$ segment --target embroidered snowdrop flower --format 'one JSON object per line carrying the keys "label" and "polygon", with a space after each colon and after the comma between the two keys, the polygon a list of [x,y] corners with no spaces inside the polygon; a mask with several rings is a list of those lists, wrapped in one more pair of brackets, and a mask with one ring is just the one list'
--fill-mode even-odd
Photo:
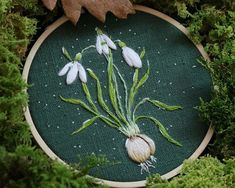
{"label": "embroidered snowdrop flower", "polygon": [[114,42],[105,34],[98,28],[96,28],[97,33],[96,44],[96,49],[99,54],[105,53],[103,54],[108,55],[109,53],[109,48],[114,49],[112,50],[116,50],[117,48]]}
{"label": "embroidered snowdrop flower", "polygon": [[72,66],[71,66],[69,71],[68,72],[66,79],[66,83],[69,85],[73,83],[76,79],[78,74],[78,62],[76,61],[74,62],[73,62]]}
{"label": "embroidered snowdrop flower", "polygon": [[119,43],[119,45],[122,49],[122,54],[126,62],[129,66],[137,68],[141,68],[142,66],[142,62],[140,57],[132,48],[128,47],[127,47],[125,43],[121,41],[119,41],[118,45]]}
{"label": "embroidered snowdrop flower", "polygon": [[83,66],[79,63],[77,64],[79,75],[79,77],[82,82],[85,83],[87,82],[87,77],[86,72]]}
{"label": "embroidered snowdrop flower", "polygon": [[59,71],[58,76],[63,76],[67,74],[66,81],[66,82],[68,85],[72,84],[77,78],[79,74],[79,76],[80,80],[85,83],[87,82],[87,78],[85,69],[84,68],[79,62],[81,60],[82,56],[82,54],[81,53],[77,53],[75,57],[75,61],[74,59],[73,61],[66,49],[63,46],[62,50],[63,54],[71,61],[68,63]]}

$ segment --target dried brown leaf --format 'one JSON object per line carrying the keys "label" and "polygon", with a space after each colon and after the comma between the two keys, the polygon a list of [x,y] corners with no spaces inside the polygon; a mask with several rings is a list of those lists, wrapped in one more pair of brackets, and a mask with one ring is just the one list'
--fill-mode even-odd
{"label": "dried brown leaf", "polygon": [[[101,21],[104,22],[106,17],[107,12],[112,12],[116,17],[121,18],[127,18],[127,15],[135,12],[133,7],[130,1],[128,0],[61,0],[64,11],[66,16],[75,24],[76,24],[80,17],[82,7],[86,8],[91,14]],[[42,0],[46,7],[50,7],[50,11],[52,7],[53,10],[53,4],[51,3],[55,2],[56,4],[56,0]]]}
{"label": "dried brown leaf", "polygon": [[52,11],[55,7],[57,2],[57,0],[42,0],[43,3],[45,7]]}

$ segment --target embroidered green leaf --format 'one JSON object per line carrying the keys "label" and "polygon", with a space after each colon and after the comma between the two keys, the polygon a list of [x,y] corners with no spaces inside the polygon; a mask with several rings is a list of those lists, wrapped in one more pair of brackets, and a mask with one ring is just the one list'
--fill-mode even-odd
{"label": "embroidered green leaf", "polygon": [[149,77],[150,71],[149,61],[147,61],[148,67],[147,71],[144,75],[140,80],[137,85],[135,89],[134,94],[136,94],[139,88],[147,81]]}
{"label": "embroidered green leaf", "polygon": [[65,47],[62,47],[62,51],[66,58],[72,62],[73,61],[67,50],[66,51]]}
{"label": "embroidered green leaf", "polygon": [[117,128],[120,126],[118,124],[114,124],[116,123],[114,122],[107,117],[101,115],[100,118],[109,126],[113,128]]}
{"label": "embroidered green leaf", "polygon": [[86,95],[86,97],[88,101],[92,107],[93,110],[97,112],[98,112],[98,110],[93,101],[88,88],[86,84],[87,83],[82,83],[83,90]]}
{"label": "embroidered green leaf", "polygon": [[132,118],[134,122],[135,119],[135,115],[136,111],[140,105],[144,104],[145,102],[149,100],[149,98],[145,98],[141,100],[135,107],[133,111],[133,117]]}
{"label": "embroidered green leaf", "polygon": [[150,120],[158,127],[161,134],[170,142],[178,146],[182,146],[182,144],[181,144],[170,136],[170,135],[165,128],[161,123],[160,121],[153,117],[149,116],[138,116],[136,119],[137,122],[140,118],[141,119],[145,118]]}
{"label": "embroidered green leaf", "polygon": [[108,125],[111,127],[116,128],[118,128],[118,125],[115,125],[115,122],[114,122],[107,117],[106,117],[102,115],[97,112],[94,111],[87,105],[82,101],[78,99],[68,98],[69,99],[63,98],[61,95],[60,97],[62,101],[63,99],[63,101],[68,103],[80,105],[85,109],[88,111],[89,111],[94,114],[94,115],[99,117],[101,119]]}
{"label": "embroidered green leaf", "polygon": [[124,79],[119,70],[117,66],[113,64],[114,68],[115,68],[122,83],[123,83],[125,95],[125,106],[127,112],[128,107],[127,109],[128,101],[128,92],[127,85]]}
{"label": "embroidered green leaf", "polygon": [[164,103],[157,100],[152,100],[148,99],[149,102],[158,107],[169,111],[174,111],[175,110],[182,109],[182,107],[180,106],[174,106],[168,105]]}
{"label": "embroidered green leaf", "polygon": [[82,126],[71,134],[73,135],[80,132],[84,129],[88,127],[93,124],[95,120],[99,118],[101,116],[94,116],[94,117],[83,122]]}
{"label": "embroidered green leaf", "polygon": [[138,90],[147,80],[149,76],[150,70],[149,63],[147,60],[148,65],[148,69],[147,71],[140,80],[138,83],[138,70],[137,68],[133,77],[133,84],[130,90],[128,105],[128,117],[131,117],[131,110],[134,100],[134,98]]}
{"label": "embroidered green leaf", "polygon": [[145,48],[143,48],[142,52],[141,50],[140,58],[143,59],[145,55],[145,51],[146,53]]}
{"label": "embroidered green leaf", "polygon": [[109,90],[109,94],[111,102],[112,105],[115,110],[115,112],[120,119],[124,122],[128,124],[128,123],[125,118],[125,117],[120,111],[118,105],[117,98],[117,94],[113,84],[113,64],[112,53],[110,53],[110,55],[108,59],[107,58],[108,62],[108,78]]}
{"label": "embroidered green leaf", "polygon": [[97,93],[98,101],[100,105],[103,109],[104,110],[117,122],[119,126],[121,125],[119,120],[112,112],[106,104],[103,98],[103,94],[100,82],[98,78],[95,74],[91,69],[87,69],[88,72],[92,78],[96,80],[97,86]]}
{"label": "embroidered green leaf", "polygon": [[93,111],[89,106],[79,99],[69,98],[65,98],[61,96],[60,95],[61,100],[68,103],[80,105],[85,109],[95,114],[97,113]]}
{"label": "embroidered green leaf", "polygon": [[133,83],[129,93],[128,108],[128,116],[130,119],[131,115],[131,109],[134,99],[135,94],[134,93],[135,88],[138,82],[138,79],[139,69],[135,69],[135,72],[133,76]]}
{"label": "embroidered green leaf", "polygon": [[124,116],[125,112],[124,114],[124,111],[122,103],[120,96],[119,90],[116,77],[114,72],[113,70],[113,75],[112,75],[115,88],[116,92],[117,98],[119,109],[122,115]]}

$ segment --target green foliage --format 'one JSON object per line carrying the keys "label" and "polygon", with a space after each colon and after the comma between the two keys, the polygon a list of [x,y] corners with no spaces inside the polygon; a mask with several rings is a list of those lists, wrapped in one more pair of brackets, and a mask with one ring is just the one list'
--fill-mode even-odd
{"label": "green foliage", "polygon": [[215,188],[230,188],[234,187],[235,181],[235,159],[228,160],[223,163],[217,159],[209,156],[203,157],[194,161],[190,160],[186,160],[183,165],[182,169],[179,176],[174,178],[170,181],[162,180],[158,174],[149,177],[147,181],[149,182],[147,187],[152,188],[194,188],[194,187],[201,188],[208,188],[206,187]]}
{"label": "green foliage", "polygon": [[[107,161],[103,158],[98,158],[94,156],[89,157],[84,168],[78,167],[76,171],[65,165],[56,161],[50,161],[47,156],[43,154],[41,150],[26,146],[19,145],[14,152],[8,152],[2,147],[0,147],[0,187],[38,187],[52,187],[61,188],[68,187],[81,188],[85,188],[94,186],[94,180],[85,176],[89,169],[97,166],[97,162],[103,164]],[[105,187],[104,185],[99,187]]]}
{"label": "green foliage", "polygon": [[23,58],[31,37],[36,31],[36,20],[32,19],[22,16],[18,13],[14,13],[12,9],[12,1],[1,1],[0,32],[0,100],[0,138],[1,136],[0,144],[6,146],[10,150],[14,150],[17,144],[30,144],[31,142],[30,135],[28,130],[28,126],[24,123],[22,115],[23,109],[27,102],[27,96],[24,91],[27,85],[26,84],[21,77],[20,66],[20,58]]}
{"label": "green foliage", "polygon": [[214,92],[212,100],[208,102],[202,100],[201,104],[198,109],[203,120],[204,120],[215,128],[215,138],[211,148],[211,153],[221,158],[228,158],[231,156],[235,156],[235,88],[235,11],[225,11],[220,9],[216,9],[214,6],[204,5],[201,10],[194,14],[194,16],[189,24],[189,28],[192,38],[195,42],[201,42],[205,45],[205,49],[208,53],[211,59],[211,62],[203,62],[204,65],[211,73],[214,84]]}

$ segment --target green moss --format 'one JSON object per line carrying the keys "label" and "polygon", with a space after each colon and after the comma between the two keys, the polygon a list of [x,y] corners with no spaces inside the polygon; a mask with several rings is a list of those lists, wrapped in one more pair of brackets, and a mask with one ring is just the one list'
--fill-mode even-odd
{"label": "green moss", "polygon": [[192,39],[196,42],[202,42],[211,59],[211,62],[204,62],[205,65],[211,73],[214,84],[214,91],[212,101],[202,101],[198,109],[203,120],[214,127],[215,131],[215,138],[210,148],[212,154],[220,158],[228,158],[235,155],[235,89],[235,12],[218,9],[214,6],[204,5],[201,10],[195,13],[194,16],[189,24],[189,29]]}
{"label": "green moss", "polygon": [[36,31],[36,20],[21,16],[19,13],[12,12],[12,1],[8,1],[8,2],[4,4],[4,1],[1,1],[3,6],[2,11],[0,22],[1,27],[0,28],[0,89],[1,87],[0,94],[0,135],[1,137],[0,144],[6,146],[9,150],[13,150],[19,144],[31,144],[31,137],[29,132],[28,127],[24,121],[23,116],[23,107],[25,107],[27,103],[27,96],[24,91],[27,85],[26,84],[21,77],[20,66],[21,63],[20,59],[24,57],[26,50],[32,36]]}
{"label": "green moss", "polygon": [[[0,187],[13,187],[17,188],[28,187],[52,187],[61,188],[68,187],[81,188],[94,187],[94,180],[90,178],[87,178],[83,172],[83,169],[79,168],[76,172],[63,164],[56,161],[50,161],[47,156],[43,154],[41,150],[30,147],[19,145],[14,152],[7,152],[4,148],[0,147]],[[89,159],[87,166],[94,167],[92,166],[97,165],[97,161],[101,161],[94,157]],[[106,187],[104,186],[95,186],[98,187]],[[101,162],[104,160],[102,158]]]}
{"label": "green moss", "polygon": [[190,160],[185,161],[179,176],[171,180],[172,181],[162,180],[158,175],[154,175],[148,178],[148,187],[155,188],[196,188],[194,187],[201,188],[228,188],[233,188],[235,181],[234,176],[235,178],[235,169],[234,171],[235,163],[235,159],[231,159],[222,163],[217,158],[209,157],[202,157],[194,161]]}

